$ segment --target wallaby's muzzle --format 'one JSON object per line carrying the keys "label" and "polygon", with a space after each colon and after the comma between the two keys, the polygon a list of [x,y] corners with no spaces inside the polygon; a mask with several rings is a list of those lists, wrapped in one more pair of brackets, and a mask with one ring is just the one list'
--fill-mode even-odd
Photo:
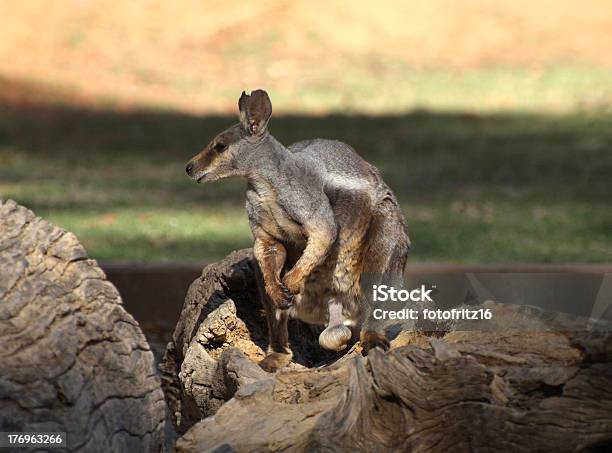
{"label": "wallaby's muzzle", "polygon": [[186,166],[185,170],[186,170],[187,175],[191,177],[192,175],[194,166],[192,162],[189,162]]}
{"label": "wallaby's muzzle", "polygon": [[209,172],[204,171],[199,168],[200,166],[193,160],[188,163],[185,168],[186,174],[192,179],[199,183],[201,183],[208,176]]}

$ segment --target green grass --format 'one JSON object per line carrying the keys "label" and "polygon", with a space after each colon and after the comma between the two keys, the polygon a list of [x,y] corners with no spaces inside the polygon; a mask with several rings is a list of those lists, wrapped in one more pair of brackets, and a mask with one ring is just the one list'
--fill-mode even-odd
{"label": "green grass", "polygon": [[[612,114],[549,115],[528,113],[502,114],[418,113],[394,116],[276,116],[269,125],[273,134],[284,143],[315,137],[334,137],[353,145],[363,157],[377,165],[400,200],[408,218],[414,249],[411,260],[478,263],[612,262]],[[243,206],[244,181],[225,181],[199,187],[184,175],[184,163],[217,132],[236,120],[232,117],[199,117],[163,112],[122,113],[69,110],[30,111],[0,110],[0,197],[13,199],[78,235],[92,257],[106,262],[207,261],[220,258],[233,249],[250,245],[252,240]]]}
{"label": "green grass", "polygon": [[[577,65],[542,67],[531,69],[525,68],[491,67],[475,70],[419,69],[392,61],[370,59],[367,64],[358,64],[354,61],[345,62],[344,69],[339,79],[337,71],[322,72],[317,80],[309,80],[305,86],[300,85],[292,91],[279,90],[271,93],[276,104],[306,111],[368,112],[372,114],[402,113],[408,110],[420,108],[451,112],[475,111],[493,113],[500,111],[536,112],[545,110],[566,112],[577,109],[609,109],[612,104],[612,75],[610,69]],[[235,93],[227,93],[227,97],[233,99]]]}

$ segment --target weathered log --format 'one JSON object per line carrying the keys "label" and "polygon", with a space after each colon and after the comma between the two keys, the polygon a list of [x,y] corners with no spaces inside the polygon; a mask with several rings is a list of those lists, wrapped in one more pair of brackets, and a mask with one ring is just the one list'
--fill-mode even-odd
{"label": "weathered log", "polygon": [[74,235],[37,217],[30,211],[11,201],[0,201],[0,431],[35,432],[67,432],[67,451],[105,452],[141,452],[161,451],[164,443],[165,407],[159,378],[156,374],[153,355],[136,321],[123,309],[120,296],[94,260],[90,260]]}
{"label": "weathered log", "polygon": [[[191,285],[173,341],[166,352],[165,383],[180,430],[190,428],[177,443],[177,451],[441,451],[612,451],[612,337],[608,331],[586,332],[549,328],[537,310],[487,302],[484,308],[496,308],[497,322],[503,325],[503,316],[530,327],[525,330],[465,331],[460,324],[432,335],[403,331],[393,340],[390,352],[372,351],[368,357],[362,357],[357,346],[329,366],[312,367],[324,360],[314,336],[293,335],[291,345],[297,352],[298,363],[273,375],[262,371],[255,362],[262,357],[265,344],[265,320],[258,306],[254,264],[249,251],[242,251],[204,269],[202,276]],[[307,332],[301,324],[295,323],[292,328]]]}
{"label": "weathered log", "polygon": [[[259,301],[259,290],[256,280],[256,269],[250,248],[233,253],[220,262],[206,267],[199,278],[194,281],[188,290],[183,309],[170,344],[161,365],[163,386],[177,431],[183,432],[206,416],[214,414],[234,393],[239,381],[265,376],[262,369],[252,367],[253,377],[246,371],[236,374],[228,373],[222,366],[222,353],[232,347],[238,348],[252,363],[264,359],[267,346],[267,330],[263,309]],[[294,346],[294,361],[290,367],[296,369],[322,362],[334,356],[318,347],[318,329],[296,321],[291,321],[291,339]]]}

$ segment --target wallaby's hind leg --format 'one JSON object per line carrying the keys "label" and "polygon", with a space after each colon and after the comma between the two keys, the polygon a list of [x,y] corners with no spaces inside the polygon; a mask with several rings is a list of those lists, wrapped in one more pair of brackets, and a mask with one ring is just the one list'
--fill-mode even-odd
{"label": "wallaby's hind leg", "polygon": [[[368,231],[362,279],[362,285],[365,291],[370,291],[373,284],[384,284],[400,289],[403,285],[403,278],[410,242],[406,222],[394,197],[384,198],[379,206]],[[372,317],[372,308],[370,303],[366,303],[366,311],[361,333],[361,341],[364,355],[368,353],[370,349],[376,347],[386,350],[390,347],[384,331],[384,326]]]}
{"label": "wallaby's hind leg", "polygon": [[287,310],[277,308],[276,304],[271,298],[267,292],[268,285],[265,282],[266,278],[274,277],[278,277],[284,265],[285,255],[283,247],[282,249],[283,253],[270,253],[265,248],[263,253],[265,259],[258,262],[257,283],[258,294],[266,313],[268,332],[268,347],[267,356],[259,363],[262,368],[269,372],[273,372],[289,364],[292,358],[292,352],[289,346],[287,325],[289,314]]}
{"label": "wallaby's hind leg", "polygon": [[266,357],[258,363],[265,371],[274,372],[290,363],[292,359],[292,352],[289,346],[288,337],[288,330],[287,325],[289,316],[287,310],[275,309],[266,310],[267,319],[268,323],[269,341],[268,351]]}
{"label": "wallaby's hind leg", "polygon": [[336,213],[338,219],[343,225],[339,232],[338,239],[338,245],[332,279],[331,290],[333,297],[328,304],[328,327],[319,335],[319,343],[323,348],[336,351],[345,349],[352,336],[352,332],[346,325],[355,325],[361,315],[360,300],[361,296],[360,277],[363,266],[364,252],[366,244],[366,236],[371,219],[370,200],[369,194],[357,191],[338,191],[336,203],[343,206],[343,210]]}

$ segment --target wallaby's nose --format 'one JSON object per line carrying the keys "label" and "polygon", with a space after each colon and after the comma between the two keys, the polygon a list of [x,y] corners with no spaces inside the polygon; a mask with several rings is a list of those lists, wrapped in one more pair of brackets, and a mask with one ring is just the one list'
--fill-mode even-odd
{"label": "wallaby's nose", "polygon": [[191,162],[189,162],[186,166],[185,170],[186,170],[187,175],[192,176],[193,167],[194,167],[193,163]]}

